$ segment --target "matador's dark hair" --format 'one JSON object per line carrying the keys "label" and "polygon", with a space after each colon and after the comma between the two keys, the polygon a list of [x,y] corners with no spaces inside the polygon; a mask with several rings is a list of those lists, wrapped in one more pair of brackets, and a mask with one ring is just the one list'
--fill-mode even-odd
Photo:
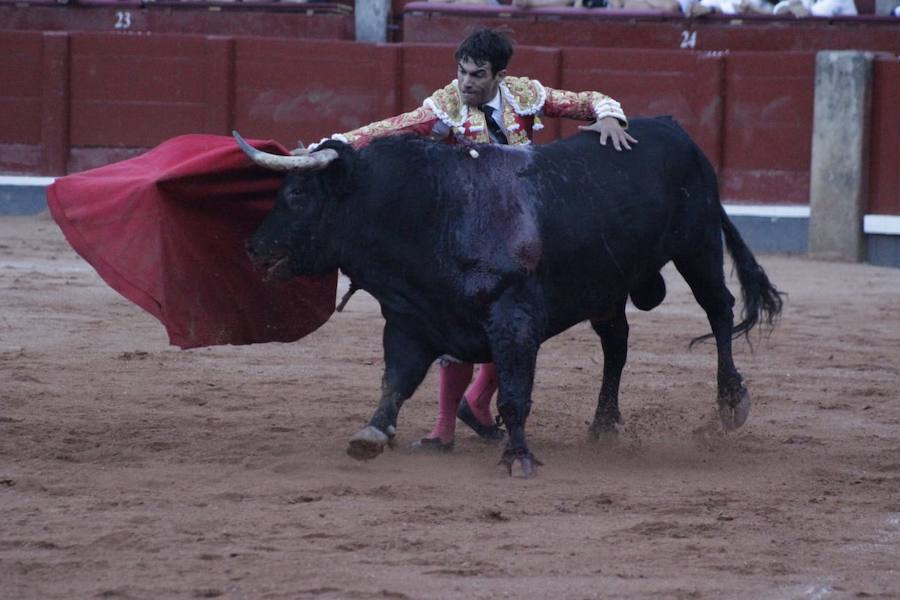
{"label": "matador's dark hair", "polygon": [[455,59],[459,62],[468,58],[479,65],[486,63],[490,64],[493,75],[502,70],[507,68],[508,63],[513,54],[513,43],[506,34],[497,30],[485,29],[479,29],[468,36],[458,47],[455,53]]}

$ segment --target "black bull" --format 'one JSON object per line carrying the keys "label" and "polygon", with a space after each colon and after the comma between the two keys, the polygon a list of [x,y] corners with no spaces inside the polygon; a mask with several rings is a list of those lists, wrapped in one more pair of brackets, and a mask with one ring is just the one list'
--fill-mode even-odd
{"label": "black bull", "polygon": [[[627,352],[626,299],[647,311],[662,302],[666,291],[659,269],[672,260],[708,317],[718,350],[718,410],[725,429],[739,428],[747,417],[751,401],[732,360],[732,338],[753,328],[761,319],[771,324],[781,309],[781,298],[721,207],[715,173],[700,149],[672,119],[633,119],[629,131],[639,142],[632,151],[617,152],[590,132],[544,146],[452,146],[419,138],[403,137],[378,140],[360,151],[329,141],[330,163],[287,175],[273,210],[247,246],[254,260],[276,276],[323,274],[338,268],[379,302],[385,321],[383,340],[385,368],[380,402],[367,427],[351,438],[348,453],[357,458],[375,458],[394,437],[399,410],[420,384],[431,364],[445,354],[471,363],[494,362],[499,380],[498,410],[509,434],[502,461],[530,475],[537,462],[526,445],[525,426],[530,410],[536,359],[541,342],[587,319],[600,338],[604,356],[603,378],[591,431],[595,436],[614,431],[619,420],[618,387]],[[734,326],[733,299],[724,282],[722,233],[743,289],[743,319]]]}

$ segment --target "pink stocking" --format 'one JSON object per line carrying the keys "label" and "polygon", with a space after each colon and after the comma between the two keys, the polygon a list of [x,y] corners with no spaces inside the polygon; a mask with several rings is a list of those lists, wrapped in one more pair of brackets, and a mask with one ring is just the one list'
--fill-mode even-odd
{"label": "pink stocking", "polygon": [[467,401],[473,413],[482,424],[489,425],[494,424],[490,408],[491,399],[497,388],[497,380],[496,371],[492,362],[481,365],[475,381],[466,392]]}
{"label": "pink stocking", "polygon": [[473,365],[469,363],[451,363],[440,369],[440,386],[438,410],[438,420],[431,432],[425,437],[430,438],[440,438],[442,442],[448,443],[454,439],[456,415],[459,403],[471,379],[473,371]]}

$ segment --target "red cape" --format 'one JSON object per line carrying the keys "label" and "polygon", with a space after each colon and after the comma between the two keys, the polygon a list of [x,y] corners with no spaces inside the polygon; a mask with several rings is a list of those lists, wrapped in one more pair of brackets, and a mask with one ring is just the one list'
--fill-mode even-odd
{"label": "red cape", "polygon": [[[166,328],[171,343],[184,348],[223,344],[245,344],[274,341],[294,341],[308,334],[326,322],[335,309],[337,272],[318,278],[300,278],[281,284],[264,282],[244,251],[244,242],[250,238],[272,206],[283,175],[253,165],[230,136],[188,135],[171,139],[143,155],[114,164],[60,178],[47,191],[49,210],[70,244],[112,288],[159,319]],[[250,141],[254,146],[271,153],[289,154],[274,141]]]}

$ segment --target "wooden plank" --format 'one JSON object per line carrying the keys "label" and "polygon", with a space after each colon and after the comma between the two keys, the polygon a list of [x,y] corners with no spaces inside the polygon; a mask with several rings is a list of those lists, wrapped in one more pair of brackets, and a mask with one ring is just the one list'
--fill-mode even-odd
{"label": "wooden plank", "polygon": [[71,143],[78,146],[116,146],[151,147],[170,137],[181,134],[203,132],[205,127],[206,94],[204,72],[206,48],[202,36],[125,36],[101,34],[74,34],[72,38]]}
{"label": "wooden plank", "polygon": [[333,133],[347,131],[393,114],[397,105],[396,95],[398,50],[389,46],[336,42],[311,43],[299,40],[242,39],[237,39],[235,71],[235,119],[237,127],[248,136],[273,138],[290,145],[298,139],[316,141]]}
{"label": "wooden plank", "polygon": [[900,96],[900,61],[899,57],[880,56],[875,59],[874,64],[870,132],[870,171],[869,182],[870,198],[867,212],[874,214],[900,215],[900,118],[898,114],[898,96]]}
{"label": "wooden plank", "polygon": [[62,175],[66,173],[69,150],[70,116],[70,36],[64,32],[44,32],[42,52],[42,119],[41,123],[42,173],[52,175]]}
{"label": "wooden plank", "polygon": [[[40,32],[3,32],[0,36],[0,135],[4,144],[40,144],[41,136],[41,118],[42,110],[41,97],[43,93],[42,74],[42,37]],[[0,168],[5,168],[1,162]]]}
{"label": "wooden plank", "polygon": [[740,202],[807,203],[809,198],[809,167],[810,163],[815,62],[815,53],[728,53],[726,66],[723,166],[723,195],[730,200]]}

